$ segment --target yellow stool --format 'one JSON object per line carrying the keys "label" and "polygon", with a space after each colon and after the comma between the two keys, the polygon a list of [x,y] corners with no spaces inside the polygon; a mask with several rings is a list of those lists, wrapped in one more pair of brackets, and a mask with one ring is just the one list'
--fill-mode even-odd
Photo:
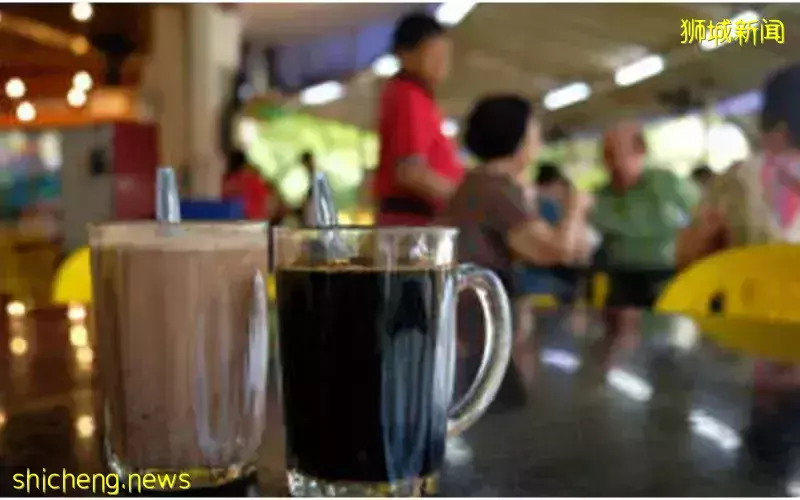
{"label": "yellow stool", "polygon": [[[800,309],[797,304],[800,299],[800,245],[770,244],[738,248],[719,253],[698,262],[675,277],[664,290],[655,307],[658,312],[691,316],[702,330],[721,344],[761,357],[786,361],[800,360]],[[719,296],[724,302],[722,314],[712,314],[709,308],[711,301]]]}
{"label": "yellow stool", "polygon": [[[56,304],[68,304],[73,303],[92,304],[91,262],[91,255],[89,247],[82,247],[69,256],[58,269],[52,289],[52,301]],[[276,288],[274,276],[269,275],[266,282],[269,301],[274,301]]]}
{"label": "yellow stool", "polygon": [[609,278],[607,274],[599,272],[593,275],[592,298],[592,304],[594,308],[601,309],[604,307],[609,291]]}
{"label": "yellow stool", "polygon": [[71,254],[61,265],[56,274],[52,288],[52,300],[54,304],[64,305],[72,303],[92,304],[91,266],[90,261],[90,248],[82,247]]}

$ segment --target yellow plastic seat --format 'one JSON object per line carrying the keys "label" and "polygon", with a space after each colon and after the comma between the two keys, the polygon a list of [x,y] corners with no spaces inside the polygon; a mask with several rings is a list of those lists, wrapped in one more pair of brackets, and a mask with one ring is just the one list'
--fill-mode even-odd
{"label": "yellow plastic seat", "polygon": [[276,295],[276,284],[275,280],[274,275],[270,274],[267,279],[267,294],[269,302],[274,302]]}
{"label": "yellow plastic seat", "polygon": [[775,320],[771,321],[757,319],[718,317],[706,316],[694,318],[695,323],[702,332],[720,345],[756,358],[774,361],[797,363],[800,359],[800,323]]}
{"label": "yellow plastic seat", "polygon": [[592,276],[593,281],[592,288],[592,305],[598,309],[602,309],[605,305],[609,290],[609,278],[607,274],[603,273],[597,273]]}
{"label": "yellow plastic seat", "polygon": [[68,304],[73,303],[92,304],[91,268],[90,259],[90,248],[82,247],[71,254],[60,266],[55,277],[52,289],[52,300],[54,304]]}
{"label": "yellow plastic seat", "polygon": [[[693,318],[702,331],[721,344],[758,357],[784,361],[796,361],[800,359],[800,261],[800,246],[787,244],[769,244],[731,249],[698,262],[675,277],[664,290],[655,307],[657,312],[686,315]],[[708,306],[717,297],[721,297],[723,306],[721,313],[713,314]]]}
{"label": "yellow plastic seat", "polygon": [[791,322],[800,322],[800,245],[780,244],[771,244],[737,248],[719,253],[698,262],[675,277],[668,285],[655,305],[658,312],[682,314],[701,317],[709,314],[709,304],[715,296],[724,296],[724,316],[730,317]]}
{"label": "yellow plastic seat", "polygon": [[550,309],[558,307],[558,302],[557,298],[553,295],[547,294],[535,294],[530,296],[532,307],[539,309]]}

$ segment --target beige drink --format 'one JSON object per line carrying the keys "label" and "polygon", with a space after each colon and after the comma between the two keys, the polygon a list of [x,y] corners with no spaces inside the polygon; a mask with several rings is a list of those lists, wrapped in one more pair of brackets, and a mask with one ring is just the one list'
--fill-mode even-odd
{"label": "beige drink", "polygon": [[251,471],[264,429],[268,349],[265,286],[268,259],[266,226],[262,224],[184,224],[167,228],[149,223],[101,226],[92,229],[92,260],[96,323],[105,412],[107,458],[112,469],[124,475],[154,469],[166,472],[193,473],[192,487],[227,482]]}

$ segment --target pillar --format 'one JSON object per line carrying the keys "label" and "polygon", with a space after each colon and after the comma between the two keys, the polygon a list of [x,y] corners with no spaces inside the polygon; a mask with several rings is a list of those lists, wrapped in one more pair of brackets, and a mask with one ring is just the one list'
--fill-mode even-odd
{"label": "pillar", "polygon": [[159,126],[161,164],[188,169],[190,181],[188,196],[214,199],[219,197],[222,177],[225,167],[225,155],[220,146],[220,117],[232,87],[234,76],[239,66],[242,25],[236,9],[225,9],[215,4],[158,4],[152,7],[151,52],[146,62],[140,90]]}
{"label": "pillar", "polygon": [[186,62],[185,24],[186,8],[178,4],[157,4],[152,7],[151,16],[151,28],[150,53],[146,62],[141,84],[141,94],[153,118],[159,125],[160,164],[181,168],[188,166],[188,101],[186,97],[187,89],[188,64]]}
{"label": "pillar", "polygon": [[225,168],[225,154],[220,149],[220,117],[232,89],[235,73],[239,69],[242,37],[242,23],[236,9],[226,9],[214,4],[190,4],[188,8],[188,20],[189,112],[188,128],[191,172],[191,191],[193,196],[207,198],[218,198],[221,190],[221,181]]}

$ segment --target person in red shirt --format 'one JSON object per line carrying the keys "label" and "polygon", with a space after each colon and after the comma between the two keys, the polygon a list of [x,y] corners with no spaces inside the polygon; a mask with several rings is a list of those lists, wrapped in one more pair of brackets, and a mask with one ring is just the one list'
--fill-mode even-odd
{"label": "person in red shirt", "polygon": [[249,164],[244,153],[240,151],[233,151],[229,158],[228,170],[223,181],[222,195],[223,199],[237,199],[242,201],[246,218],[252,220],[266,220],[279,217],[282,205],[278,191],[268,182],[263,179],[259,172]]}
{"label": "person in red shirt", "polygon": [[442,133],[443,116],[435,100],[433,89],[444,80],[450,70],[450,42],[443,27],[432,17],[423,13],[413,13],[400,20],[393,35],[393,50],[400,62],[401,71],[386,83],[381,93],[379,105],[379,164],[375,181],[376,220],[379,225],[425,225],[432,222],[455,191],[463,176],[463,169],[458,160],[454,144]]}

